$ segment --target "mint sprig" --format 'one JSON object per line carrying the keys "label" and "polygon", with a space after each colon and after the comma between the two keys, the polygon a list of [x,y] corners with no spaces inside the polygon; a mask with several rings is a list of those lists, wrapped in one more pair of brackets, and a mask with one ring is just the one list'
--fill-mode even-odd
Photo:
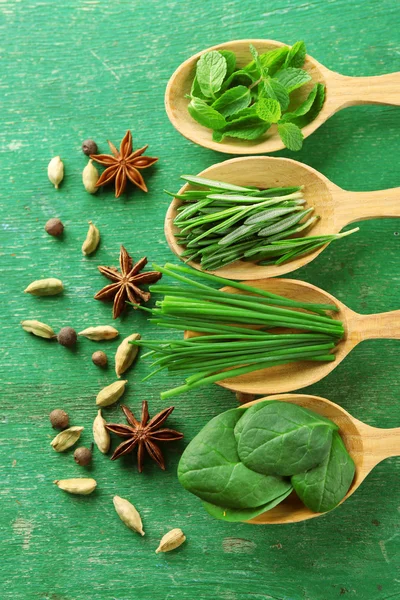
{"label": "mint sprig", "polygon": [[188,109],[192,117],[203,126],[213,130],[213,141],[221,142],[225,137],[232,137],[248,140],[255,140],[265,135],[272,124],[277,124],[280,137],[288,149],[296,151],[302,147],[303,136],[301,129],[317,116],[323,105],[325,97],[325,87],[320,83],[315,84],[304,101],[297,105],[291,94],[311,81],[311,76],[303,67],[306,56],[306,47],[302,40],[290,47],[285,46],[260,54],[252,44],[250,48],[253,60],[241,68],[237,67],[235,54],[229,50],[211,51],[203,54],[197,62],[196,73],[188,97],[190,101]]}

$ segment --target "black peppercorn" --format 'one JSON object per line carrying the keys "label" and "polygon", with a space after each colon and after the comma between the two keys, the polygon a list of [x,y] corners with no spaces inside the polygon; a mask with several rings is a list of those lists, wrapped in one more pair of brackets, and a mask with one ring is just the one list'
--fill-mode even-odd
{"label": "black peppercorn", "polygon": [[73,328],[69,327],[63,327],[59,332],[57,338],[58,342],[62,345],[66,347],[71,347],[75,345],[77,340],[77,334],[75,330]]}
{"label": "black peppercorn", "polygon": [[84,447],[78,447],[74,452],[74,458],[75,462],[81,466],[85,466],[89,465],[92,460],[92,453],[91,449]]}
{"label": "black peppercorn", "polygon": [[98,149],[97,145],[93,140],[89,139],[86,139],[82,144],[82,150],[85,155],[97,154],[98,153]]}
{"label": "black peppercorn", "polygon": [[105,367],[107,366],[108,360],[107,355],[102,351],[95,351],[92,355],[92,361],[96,366]]}
{"label": "black peppercorn", "polygon": [[64,226],[60,219],[56,218],[50,218],[52,219],[48,220],[45,226],[45,230],[49,235],[57,237],[63,234]]}
{"label": "black peppercorn", "polygon": [[60,409],[54,409],[49,415],[50,421],[53,428],[62,430],[67,428],[69,425],[69,419],[68,415],[64,410]]}

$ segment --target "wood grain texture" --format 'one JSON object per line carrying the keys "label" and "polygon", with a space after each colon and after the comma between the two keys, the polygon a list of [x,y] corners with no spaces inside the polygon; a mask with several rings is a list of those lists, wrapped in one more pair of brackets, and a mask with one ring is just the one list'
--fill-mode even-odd
{"label": "wood grain texture", "polygon": [[[116,264],[121,242],[137,258],[144,254],[159,264],[173,257],[164,238],[163,223],[169,200],[162,188],[178,188],[181,172],[197,172],[227,157],[191,144],[173,129],[163,109],[166,81],[181,62],[203,48],[232,39],[264,37],[290,43],[305,38],[309,54],[329,68],[348,76],[373,76],[398,71],[400,10],[393,0],[295,0],[252,3],[247,0],[178,2],[78,0],[74,2],[10,0],[0,2],[0,104],[1,288],[2,316],[0,428],[0,527],[2,600],[166,600],[220,599],[329,600],[341,597],[379,600],[400,597],[398,521],[400,505],[399,459],[391,458],[377,466],[347,503],[326,517],[288,526],[255,527],[214,522],[177,483],[176,466],[185,442],[166,448],[168,471],[163,473],[150,463],[140,476],[129,458],[115,463],[97,452],[87,475],[96,478],[99,489],[90,497],[71,497],[55,487],[52,480],[82,475],[84,470],[74,463],[72,453],[56,454],[48,444],[54,435],[46,415],[57,406],[69,411],[72,424],[85,426],[81,443],[90,444],[97,391],[115,379],[113,365],[102,373],[89,360],[94,349],[104,348],[111,361],[119,340],[98,344],[82,338],[75,352],[24,333],[18,322],[36,317],[56,328],[69,324],[79,331],[91,325],[112,324],[111,306],[91,299],[107,281],[97,272],[97,264]],[[306,140],[300,153],[278,152],[314,167],[344,189],[360,192],[398,187],[398,108],[386,106],[357,106],[340,111]],[[293,275],[327,290],[358,313],[376,313],[399,309],[399,259],[400,225],[397,219],[361,222],[359,233],[332,247]],[[400,426],[398,340],[370,340],[360,345],[325,379],[303,391],[328,398],[365,423],[384,428]],[[136,190],[116,201],[110,188],[90,197],[82,188],[81,172],[87,161],[79,149],[84,138],[93,137],[105,152],[107,138],[118,144],[128,128],[132,129],[135,147],[149,143],[149,155],[161,157],[155,167],[146,171],[149,194]],[[184,432],[187,443],[212,416],[235,405],[234,394],[215,386],[178,399],[169,425]],[[139,383],[149,367],[141,360],[130,373],[124,400],[136,412],[142,399],[149,400],[151,415],[162,408],[159,392],[179,380],[161,375],[146,384]],[[112,498],[115,493],[132,501],[141,513],[146,534],[143,539],[126,528],[114,512]],[[21,292],[31,280],[48,276],[60,277],[66,286],[62,297],[33,298]],[[154,552],[162,535],[175,526],[183,529],[188,541],[174,553],[158,556]],[[154,334],[143,314],[130,312],[117,324],[122,336],[135,332]],[[91,257],[82,257],[81,248],[90,218],[103,234],[100,249]],[[58,153],[65,163],[65,180],[57,191],[47,182],[47,163]],[[66,226],[63,240],[53,239],[42,230],[47,219],[58,215]],[[121,418],[118,407],[109,408],[106,417]]]}

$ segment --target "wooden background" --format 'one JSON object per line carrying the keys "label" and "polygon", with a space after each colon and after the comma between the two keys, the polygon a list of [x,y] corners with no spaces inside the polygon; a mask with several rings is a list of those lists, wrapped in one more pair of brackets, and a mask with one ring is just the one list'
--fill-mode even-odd
{"label": "wooden background", "polygon": [[[91,353],[101,345],[81,338],[75,352],[24,333],[19,326],[21,319],[38,318],[57,329],[68,324],[80,330],[92,325],[111,324],[111,306],[93,300],[93,294],[107,282],[97,271],[98,264],[116,265],[121,242],[137,258],[143,256],[160,263],[173,259],[164,239],[163,220],[169,201],[162,188],[178,189],[180,173],[194,173],[228,157],[197,147],[180,136],[170,125],[163,107],[164,90],[171,73],[185,58],[208,46],[237,38],[266,37],[289,43],[305,39],[309,53],[325,65],[344,74],[366,76],[399,70],[399,8],[396,0],[300,0],[257,2],[246,0],[133,1],[73,0],[0,0],[1,303],[2,307],[0,426],[0,526],[2,599],[25,600],[172,600],[214,599],[229,600],[329,600],[339,598],[377,600],[400,598],[400,461],[393,458],[378,466],[355,495],[340,508],[322,518],[290,526],[259,527],[227,524],[212,520],[177,482],[176,466],[183,447],[212,416],[235,405],[234,395],[216,386],[177,398],[170,425],[184,432],[186,440],[167,449],[168,472],[164,473],[150,462],[140,476],[129,458],[115,463],[96,451],[90,474],[98,480],[98,491],[90,497],[71,497],[53,486],[54,479],[83,475],[85,470],[74,463],[71,452],[57,455],[48,445],[54,434],[48,422],[49,411],[60,406],[69,412],[72,424],[85,426],[81,443],[89,445],[97,391],[115,379],[112,368],[103,373],[91,363]],[[399,186],[399,110],[388,106],[362,106],[341,111],[306,141],[300,153],[279,152],[315,167],[340,186],[353,190],[373,190]],[[398,219],[362,222],[359,233],[327,249],[317,260],[293,276],[321,286],[357,311],[368,313],[399,309],[399,264],[400,224]],[[398,341],[383,340],[363,343],[329,377],[304,391],[326,396],[372,426],[389,427],[400,426]],[[146,172],[150,193],[135,190],[116,201],[110,188],[90,197],[82,188],[81,173],[87,158],[79,151],[82,140],[91,136],[105,152],[107,138],[118,144],[129,127],[137,147],[149,143],[148,154],[161,157],[155,168]],[[179,380],[161,375],[144,385],[141,381],[149,366],[142,360],[130,374],[125,402],[136,412],[142,399],[149,400],[151,415],[162,408],[159,393]],[[114,512],[112,498],[116,493],[131,500],[142,513],[146,535],[143,539],[126,529]],[[62,297],[35,298],[22,292],[30,281],[47,276],[61,277],[66,289]],[[183,528],[188,543],[166,556],[153,553],[161,536],[174,526]],[[81,248],[91,218],[103,234],[100,250],[91,258],[82,257]],[[131,312],[116,323],[122,337],[136,331],[153,334],[143,315]],[[65,180],[57,192],[47,180],[47,162],[58,153],[65,163]],[[53,215],[62,218],[66,231],[62,240],[49,237],[42,228]],[[117,341],[101,344],[112,360]],[[108,419],[120,420],[118,406],[105,411]]]}

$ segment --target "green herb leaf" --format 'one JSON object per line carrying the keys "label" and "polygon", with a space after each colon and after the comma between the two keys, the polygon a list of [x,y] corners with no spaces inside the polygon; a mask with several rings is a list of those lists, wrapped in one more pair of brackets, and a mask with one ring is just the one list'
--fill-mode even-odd
{"label": "green herb leaf", "polygon": [[261,119],[270,123],[277,123],[281,117],[281,108],[280,103],[276,100],[272,98],[263,98],[258,101],[257,106],[257,114]]}
{"label": "green herb leaf", "polygon": [[237,451],[237,446],[234,434],[234,427],[244,411],[240,409],[234,409],[225,412],[212,419],[189,444],[182,455],[178,468],[178,477],[181,484],[188,490],[207,502],[231,508],[248,508],[260,506],[282,495],[291,488],[291,483],[279,477],[261,475],[246,468],[240,461]]}
{"label": "green herb leaf", "polygon": [[193,97],[188,107],[188,110],[191,116],[199,123],[203,126],[213,129],[222,129],[226,124],[225,118],[218,112],[211,107],[204,101],[200,99]]}
{"label": "green herb leaf", "polygon": [[240,85],[249,86],[256,80],[248,73],[242,69],[241,69],[232,73],[224,82],[222,86],[220,91],[223,92],[228,88]]}
{"label": "green herb leaf", "polygon": [[286,57],[285,64],[285,68],[289,67],[293,67],[298,68],[302,67],[304,63],[306,55],[306,47],[304,41],[297,41],[291,48],[289,52]]}
{"label": "green herb leaf", "polygon": [[261,506],[254,508],[240,509],[236,509],[218,506],[207,502],[202,502],[203,506],[208,513],[215,518],[228,522],[244,522],[250,520],[263,513],[270,510],[279,504],[290,495],[294,488],[289,488],[286,492],[273,500]]}
{"label": "green herb leaf", "polygon": [[[289,120],[299,127],[303,127],[314,120],[317,116],[321,110],[324,102],[325,96],[325,89],[323,84],[317,83],[314,87],[307,100],[293,113],[297,113],[299,110],[299,115],[294,118]],[[306,109],[308,104],[308,100],[314,92],[315,89],[315,95],[313,99],[310,107],[304,113],[303,109]],[[291,115],[287,112],[284,116],[284,120],[286,121],[287,115]]]}
{"label": "green herb leaf", "polygon": [[219,50],[218,52],[225,58],[227,65],[227,69],[226,73],[225,78],[229,78],[231,74],[235,71],[236,67],[236,56],[233,52],[226,50]]}
{"label": "green herb leaf", "polygon": [[245,422],[238,444],[238,455],[246,467],[257,472],[269,475],[291,476],[313,468],[322,462],[329,452],[332,440],[332,432],[337,426],[316,414],[294,404],[275,402],[268,402]]}
{"label": "green herb leaf", "polygon": [[231,121],[222,129],[222,133],[226,136],[234,137],[242,139],[251,140],[257,139],[269,129],[271,123],[267,123],[261,119],[256,115],[248,115]]}
{"label": "green herb leaf", "polygon": [[225,117],[233,115],[250,104],[251,98],[250,90],[244,86],[237,86],[226,91],[212,104],[212,108],[217,111]]}
{"label": "green herb leaf", "polygon": [[278,123],[278,133],[280,136],[282,141],[289,150],[296,151],[300,150],[302,147],[303,139],[303,135],[299,127],[292,123]]}
{"label": "green herb leaf", "polygon": [[250,45],[250,51],[253,57],[256,74],[258,78],[263,78],[268,76],[268,68],[263,66],[260,59],[258,52],[255,47],[251,44]]}
{"label": "green herb leaf", "polygon": [[190,97],[196,97],[201,99],[207,101],[207,97],[203,94],[198,83],[197,76],[195,76],[191,86]]}
{"label": "green herb leaf", "polygon": [[[263,68],[268,70],[268,74],[272,76],[283,64],[288,53],[290,49],[286,46],[282,46],[284,47],[274,49],[258,56],[261,64]],[[243,70],[249,73],[255,79],[259,77],[258,72],[255,61],[253,60],[244,67]]]}
{"label": "green herb leaf", "polygon": [[296,125],[296,119],[301,116],[303,116],[310,111],[316,97],[319,84],[316,84],[313,88],[305,101],[296,109],[292,112],[286,113],[282,116],[282,122],[294,122]]}
{"label": "green herb leaf", "polygon": [[349,489],[353,479],[355,471],[355,466],[351,457],[348,453],[340,436],[337,432],[334,431],[330,451],[322,463],[313,469],[303,473],[297,474],[292,477],[292,483],[297,494],[306,506],[311,510],[317,512],[325,512],[335,508],[344,497]]}
{"label": "green herb leaf", "polygon": [[278,101],[281,107],[281,111],[284,112],[288,108],[290,100],[288,91],[286,89],[281,83],[272,78],[268,78],[260,84],[261,90],[259,94],[259,99],[266,98],[270,98],[274,99]]}
{"label": "green herb leaf", "polygon": [[224,137],[224,134],[217,130],[214,130],[212,136],[212,140],[216,142],[220,142],[223,141]]}
{"label": "green herb leaf", "polygon": [[226,75],[227,69],[227,60],[217,51],[210,51],[201,56],[197,63],[196,70],[197,79],[201,90],[204,96],[213,98],[220,89]]}
{"label": "green herb leaf", "polygon": [[274,76],[274,80],[280,83],[286,89],[289,94],[296,89],[300,87],[311,80],[311,77],[308,72],[301,69],[289,67],[279,70]]}

